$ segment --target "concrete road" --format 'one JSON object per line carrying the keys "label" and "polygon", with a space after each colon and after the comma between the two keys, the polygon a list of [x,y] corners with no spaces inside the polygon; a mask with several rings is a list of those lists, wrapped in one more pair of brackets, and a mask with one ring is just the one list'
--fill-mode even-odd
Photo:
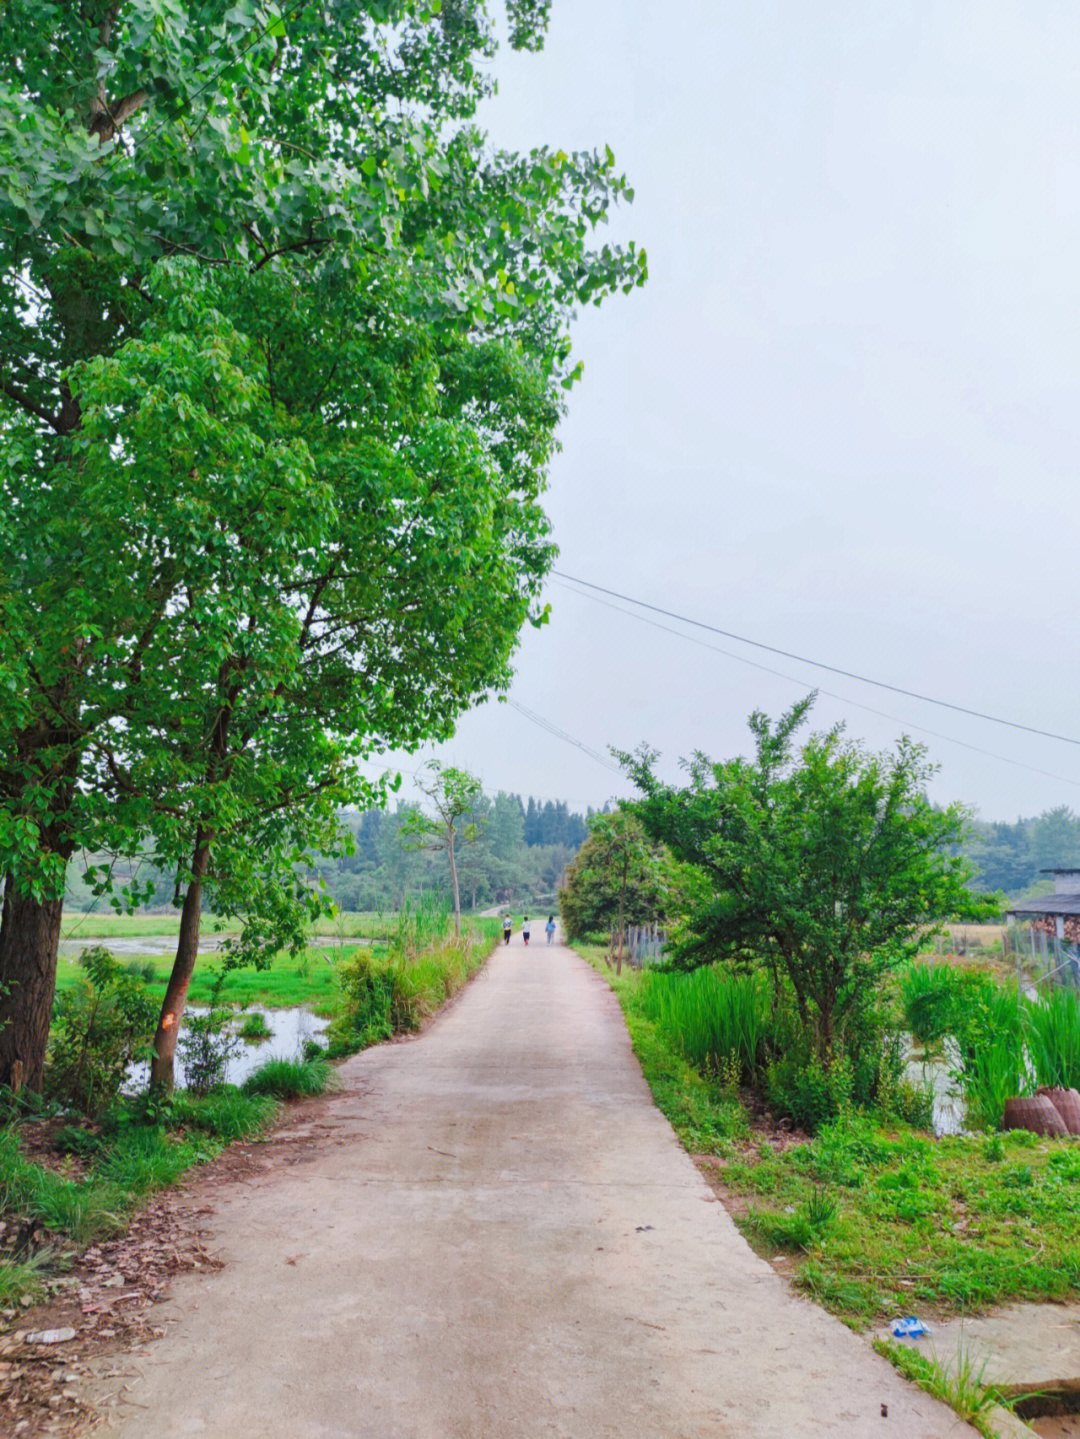
{"label": "concrete road", "polygon": [[906,1383],[858,1337],[788,1288],[745,1244],[656,1109],[631,1050],[617,1002],[600,977],[562,945],[524,948],[518,936],[421,1039],[367,1051],[342,1068],[346,1087],[321,1118],[320,1141],[245,1184],[217,1191],[212,1229],[227,1265],[220,1273],[180,1280],[168,1307],[168,1335],[140,1359],[118,1430],[132,1439],[185,1435],[303,1439],[677,1439],[800,1439],[805,1436],[943,1439],[970,1432],[946,1409]]}

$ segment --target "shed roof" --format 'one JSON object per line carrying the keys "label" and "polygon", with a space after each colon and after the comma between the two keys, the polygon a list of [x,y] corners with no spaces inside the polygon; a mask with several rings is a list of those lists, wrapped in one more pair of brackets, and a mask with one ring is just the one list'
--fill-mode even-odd
{"label": "shed roof", "polygon": [[1010,914],[1055,914],[1080,916],[1080,893],[1067,894],[1055,893],[1049,895],[1041,896],[1007,905],[1006,912]]}

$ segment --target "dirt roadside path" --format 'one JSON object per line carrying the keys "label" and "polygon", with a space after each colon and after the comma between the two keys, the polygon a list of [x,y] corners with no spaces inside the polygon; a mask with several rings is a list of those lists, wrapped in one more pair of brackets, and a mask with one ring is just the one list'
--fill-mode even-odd
{"label": "dirt roadside path", "polygon": [[295,1161],[217,1190],[209,1229],[226,1267],[213,1275],[179,1279],[161,1313],[168,1335],[131,1364],[140,1373],[113,1417],[116,1432],[134,1439],[195,1435],[292,1439],[698,1439],[804,1439],[827,1435],[850,1439],[954,1439],[970,1431],[948,1410],[906,1383],[860,1339],[815,1306],[793,1296],[772,1269],[753,1255],[654,1106],[633,1054],[616,1000],[600,977],[562,945],[524,947],[516,936],[445,1015],[418,1041],[368,1050],[341,1068],[345,1089],[320,1114],[320,1143],[297,1145]]}

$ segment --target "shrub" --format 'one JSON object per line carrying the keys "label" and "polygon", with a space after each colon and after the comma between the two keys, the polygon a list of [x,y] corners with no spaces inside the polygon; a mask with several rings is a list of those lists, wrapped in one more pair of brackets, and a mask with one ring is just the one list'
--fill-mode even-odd
{"label": "shrub", "polygon": [[841,1054],[834,1057],[831,1065],[827,1067],[815,1056],[805,1059],[790,1057],[775,1061],[770,1065],[766,1075],[766,1094],[771,1105],[781,1115],[790,1118],[797,1127],[813,1134],[828,1122],[848,1112],[852,1105],[853,1072],[846,1055]]}
{"label": "shrub", "polygon": [[281,1099],[319,1095],[330,1087],[334,1078],[332,1067],[324,1057],[308,1060],[270,1060],[246,1079],[242,1087],[243,1094],[251,1096],[271,1096]]}
{"label": "shrub", "polygon": [[259,1042],[272,1038],[273,1032],[263,1015],[258,1011],[249,1013],[245,1016],[238,1032],[241,1040]]}
{"label": "shrub", "polygon": [[185,1017],[183,1029],[177,1040],[177,1048],[184,1068],[185,1084],[188,1090],[197,1095],[205,1095],[225,1082],[228,1061],[239,1048],[240,1042],[228,1029],[233,1017],[232,1011],[221,1005],[221,996],[229,972],[222,968],[211,989],[209,1010],[199,1016],[189,1011]]}
{"label": "shrub", "polygon": [[58,1152],[74,1154],[82,1158],[90,1158],[101,1149],[101,1137],[91,1129],[71,1125],[60,1128],[53,1137],[53,1146]]}
{"label": "shrub", "polygon": [[95,947],[84,952],[79,961],[86,978],[57,998],[51,1035],[50,1060],[46,1074],[46,1091],[50,1097],[63,1101],[94,1117],[117,1095],[129,1066],[147,1053],[155,1028],[158,1006],[145,994],[140,980],[126,971],[105,947]]}

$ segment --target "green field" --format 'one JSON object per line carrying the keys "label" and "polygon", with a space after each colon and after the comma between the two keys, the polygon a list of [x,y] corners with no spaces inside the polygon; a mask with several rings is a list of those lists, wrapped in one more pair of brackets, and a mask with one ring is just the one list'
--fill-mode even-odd
{"label": "green field", "polygon": [[[317,937],[312,946],[297,955],[279,954],[267,970],[243,969],[232,972],[222,996],[224,1002],[241,1007],[255,1005],[274,1009],[306,1005],[319,1015],[332,1018],[341,1004],[336,972],[356,951],[357,945],[339,944],[319,946]],[[176,937],[180,918],[174,911],[155,915],[70,914],[65,921],[60,939],[69,945],[109,947],[110,941]],[[396,927],[396,915],[372,913],[345,913],[317,925],[316,933],[330,939],[383,939]],[[147,994],[163,999],[172,956],[125,947],[120,959],[129,968],[154,974],[146,980]],[[195,1005],[207,1004],[221,965],[221,956],[211,948],[201,953],[188,998]],[[56,985],[60,992],[77,983],[81,975],[76,953],[60,954]],[[212,915],[203,918],[203,935],[216,937],[231,932],[226,928],[216,929]]]}
{"label": "green field", "polygon": [[[179,928],[179,911],[168,910],[157,914],[117,915],[107,912],[83,913],[72,911],[65,915],[60,939],[90,943],[106,939],[177,935]],[[314,927],[315,935],[349,938],[384,938],[390,934],[398,920],[395,913],[363,912],[343,912],[336,916],[319,920]],[[212,914],[204,914],[202,921],[203,934],[238,932],[235,925],[224,924],[218,929],[219,922]]]}

